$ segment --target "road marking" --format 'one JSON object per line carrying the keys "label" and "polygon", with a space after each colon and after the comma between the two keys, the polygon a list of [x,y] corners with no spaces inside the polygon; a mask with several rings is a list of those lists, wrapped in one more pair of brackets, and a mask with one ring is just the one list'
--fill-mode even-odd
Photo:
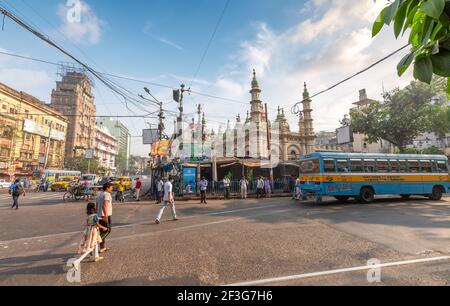
{"label": "road marking", "polygon": [[[205,216],[211,216],[241,212],[271,208],[276,207],[281,207],[286,206],[291,204],[281,204],[276,205],[271,205],[255,207],[243,209],[231,210],[227,211],[210,213],[206,214],[200,214],[193,216],[188,216],[182,219],[186,219],[199,218]],[[54,234],[32,237],[21,238],[13,240],[5,241],[0,241],[0,245],[4,245],[17,242],[22,242],[32,240],[52,238],[83,233],[83,231],[73,231],[75,232],[70,232]],[[147,225],[154,224],[155,221],[148,221],[144,222],[118,226],[113,226],[113,230],[114,229],[128,228],[143,225]]]}
{"label": "road marking", "polygon": [[438,261],[450,260],[450,256],[444,256],[440,257],[428,258],[421,259],[402,261],[383,264],[377,265],[371,265],[349,268],[333,270],[311,273],[274,278],[258,280],[225,285],[223,286],[254,286],[280,282],[284,282],[302,279],[309,278],[338,274],[346,273],[350,272],[368,270],[375,269],[416,264]]}

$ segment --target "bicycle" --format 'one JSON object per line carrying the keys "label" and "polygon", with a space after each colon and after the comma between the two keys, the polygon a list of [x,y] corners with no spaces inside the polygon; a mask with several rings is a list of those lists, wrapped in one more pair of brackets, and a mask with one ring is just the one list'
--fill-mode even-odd
{"label": "bicycle", "polygon": [[63,199],[64,202],[73,201],[79,201],[84,195],[84,191],[82,186],[76,186],[78,187],[69,188],[69,190],[64,194]]}

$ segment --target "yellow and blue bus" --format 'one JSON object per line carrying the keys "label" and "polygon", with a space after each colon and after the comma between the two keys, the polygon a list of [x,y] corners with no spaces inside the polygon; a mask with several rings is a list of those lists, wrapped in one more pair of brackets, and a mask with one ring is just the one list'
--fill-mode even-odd
{"label": "yellow and blue bus", "polygon": [[415,195],[426,196],[433,200],[441,200],[443,195],[450,192],[450,184],[449,165],[447,156],[431,155],[369,154],[325,153],[313,153],[302,157],[300,161],[300,172],[301,190],[304,195],[315,195],[320,202],[323,196],[335,197],[339,201],[344,202],[351,198],[356,198],[359,202],[368,203],[373,201],[376,195],[399,195],[405,198]]}

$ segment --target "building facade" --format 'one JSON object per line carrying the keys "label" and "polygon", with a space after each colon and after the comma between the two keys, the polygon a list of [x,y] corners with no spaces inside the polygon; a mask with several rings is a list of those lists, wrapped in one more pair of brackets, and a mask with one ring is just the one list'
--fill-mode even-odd
{"label": "building facade", "polygon": [[117,146],[118,156],[124,160],[124,165],[120,168],[126,168],[124,169],[119,169],[123,171],[130,168],[131,144],[131,137],[130,133],[128,129],[124,124],[119,121],[112,118],[101,118],[97,120],[97,124],[101,124],[107,128],[111,134],[116,138],[117,142]]}
{"label": "building facade", "polygon": [[[364,153],[375,153],[388,154],[394,152],[394,146],[387,141],[381,140],[375,143],[368,143],[366,135],[357,133],[353,133],[353,142],[346,144],[340,144],[345,152]],[[369,98],[368,97],[365,89],[359,90],[359,100],[352,104],[356,106],[351,110],[355,109],[358,110],[368,106],[372,103],[377,101]]]}
{"label": "building facade", "polygon": [[45,169],[62,169],[64,166],[66,135],[68,128],[68,120],[63,116],[36,98],[26,93],[17,91],[5,85],[0,83],[0,174],[3,176],[39,176],[41,171]]}
{"label": "building facade", "polygon": [[69,121],[65,151],[66,157],[69,158],[84,156],[86,149],[93,149],[94,147],[96,128],[95,122],[96,110],[92,88],[89,79],[85,74],[76,72],[67,72],[62,78],[62,80],[56,83],[56,89],[52,90],[51,105],[52,108],[68,117]]}
{"label": "building facade", "polygon": [[99,162],[99,167],[105,169],[105,175],[115,175],[116,173],[115,159],[118,154],[117,147],[117,139],[111,134],[107,128],[101,124],[97,124],[96,127],[95,141],[94,150],[94,158]]}

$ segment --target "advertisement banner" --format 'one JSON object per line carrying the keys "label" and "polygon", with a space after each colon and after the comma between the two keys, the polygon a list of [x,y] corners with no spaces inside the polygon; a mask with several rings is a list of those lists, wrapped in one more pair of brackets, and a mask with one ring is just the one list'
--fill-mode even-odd
{"label": "advertisement banner", "polygon": [[[45,126],[40,125],[33,121],[25,118],[24,123],[23,130],[28,133],[33,134],[40,135],[38,136],[48,137],[49,132],[49,128]],[[50,138],[59,141],[63,141],[65,138],[65,133],[57,130],[52,129],[50,134]]]}
{"label": "advertisement banner", "polygon": [[152,145],[152,149],[151,156],[159,156],[163,157],[167,156],[170,144],[170,141],[168,140],[164,140],[156,142]]}
{"label": "advertisement banner", "polygon": [[182,184],[185,191],[185,193],[194,193],[197,191],[196,190],[197,168],[183,168],[183,179]]}

